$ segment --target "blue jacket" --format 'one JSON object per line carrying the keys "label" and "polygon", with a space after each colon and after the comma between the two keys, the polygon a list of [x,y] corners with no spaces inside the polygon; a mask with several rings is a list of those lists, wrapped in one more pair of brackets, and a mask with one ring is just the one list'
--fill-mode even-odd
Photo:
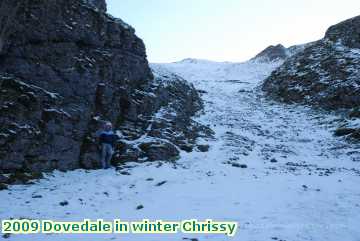
{"label": "blue jacket", "polygon": [[113,146],[114,146],[115,142],[120,138],[112,131],[105,131],[101,132],[101,133],[99,137],[100,141],[100,144],[109,144]]}

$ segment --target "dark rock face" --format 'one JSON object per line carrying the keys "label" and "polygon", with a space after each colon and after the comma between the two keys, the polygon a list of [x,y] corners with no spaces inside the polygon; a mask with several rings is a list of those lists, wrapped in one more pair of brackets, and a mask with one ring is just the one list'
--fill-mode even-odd
{"label": "dark rock face", "polygon": [[344,45],[350,48],[355,48],[360,49],[360,16],[357,16],[330,27],[327,31],[325,37],[333,42],[340,42]]}
{"label": "dark rock face", "polygon": [[252,59],[255,59],[263,61],[269,61],[282,60],[286,59],[289,55],[287,48],[280,44],[279,44],[275,46],[272,45],[268,47],[262,51],[257,55]]}
{"label": "dark rock face", "polygon": [[337,109],[344,108],[349,109],[354,108],[360,105],[360,41],[359,36],[360,20],[360,16],[333,26],[327,31],[325,38],[316,42],[309,44],[301,51],[286,60],[285,63],[272,73],[270,77],[266,79],[263,85],[263,90],[270,96],[281,101],[303,103],[327,109]]}
{"label": "dark rock face", "polygon": [[340,137],[344,137],[350,141],[355,142],[353,141],[359,142],[360,140],[360,128],[356,128],[340,127],[334,133],[334,135]]}
{"label": "dark rock face", "polygon": [[140,93],[134,108],[144,108],[148,113],[143,114],[135,122],[130,120],[125,120],[121,126],[121,132],[128,137],[119,143],[120,146],[114,160],[115,164],[136,159],[140,161],[147,161],[162,160],[169,161],[176,160],[179,156],[181,150],[188,151],[192,151],[197,144],[196,139],[200,137],[205,138],[209,137],[213,134],[211,129],[196,122],[189,117],[194,115],[202,109],[203,104],[195,88],[177,75],[167,72],[154,66],[155,79],[151,83],[149,91]]}
{"label": "dark rock face", "polygon": [[107,8],[105,0],[85,0],[83,1],[97,8],[101,11],[106,12]]}
{"label": "dark rock face", "polygon": [[[6,39],[0,60],[0,173],[50,171],[54,169],[67,170],[81,167],[88,168],[95,168],[99,166],[99,149],[95,133],[106,119],[112,122],[124,134],[118,146],[117,157],[118,162],[128,160],[137,161],[141,158],[150,160],[177,156],[182,144],[187,142],[189,138],[196,138],[197,134],[189,132],[199,127],[189,118],[201,108],[201,101],[194,88],[181,80],[174,81],[166,84],[154,78],[146,58],[145,47],[141,39],[136,36],[133,28],[125,23],[106,14],[105,0],[84,1],[80,0],[56,0],[26,1],[26,5],[19,7],[13,33]],[[157,121],[155,114],[167,107],[175,112],[177,118],[169,118],[171,121]],[[144,136],[158,137],[169,141],[160,149],[164,155],[153,156],[159,145],[159,140],[148,140]],[[145,150],[137,147],[143,142],[153,143]],[[136,142],[136,148],[131,147]]]}

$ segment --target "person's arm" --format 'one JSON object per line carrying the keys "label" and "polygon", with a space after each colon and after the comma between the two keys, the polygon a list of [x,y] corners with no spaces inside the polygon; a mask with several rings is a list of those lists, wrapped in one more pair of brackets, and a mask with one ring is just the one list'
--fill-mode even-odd
{"label": "person's arm", "polygon": [[100,134],[101,135],[103,131],[101,130],[97,130],[95,133],[95,137],[100,138]]}
{"label": "person's arm", "polygon": [[120,138],[119,137],[117,134],[113,134],[112,137],[112,146],[116,146],[115,145]]}

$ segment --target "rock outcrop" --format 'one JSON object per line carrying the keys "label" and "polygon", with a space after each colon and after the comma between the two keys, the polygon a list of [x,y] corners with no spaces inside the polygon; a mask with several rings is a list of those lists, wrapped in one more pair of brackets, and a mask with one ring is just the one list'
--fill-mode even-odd
{"label": "rock outcrop", "polygon": [[331,41],[336,43],[337,42],[341,43],[345,46],[346,46],[350,48],[360,49],[360,16],[359,16],[352,18],[335,25],[331,26],[327,31],[325,37]]}
{"label": "rock outcrop", "polygon": [[114,161],[117,162],[130,161],[135,159],[141,161],[168,160],[175,160],[179,157],[180,151],[192,152],[194,149],[201,151],[200,145],[196,142],[199,137],[204,138],[212,136],[213,132],[207,127],[200,124],[189,117],[194,115],[202,109],[203,104],[196,89],[180,77],[156,65],[152,66],[155,76],[148,91],[139,93],[139,98],[135,100],[139,104],[139,108],[143,108],[149,112],[137,117],[137,121],[125,121],[121,127],[121,132],[129,137],[119,142],[118,152]]}
{"label": "rock outcrop", "polygon": [[275,46],[272,45],[268,47],[262,51],[253,58],[253,60],[266,61],[270,62],[271,61],[285,60],[289,55],[287,48],[280,44],[279,44]]}
{"label": "rock outcrop", "polygon": [[360,141],[359,111],[360,103],[360,15],[345,21],[330,27],[327,31],[324,38],[318,41],[304,45],[302,50],[297,49],[295,54],[291,56],[276,70],[265,81],[262,88],[272,98],[288,103],[300,103],[328,110],[346,112],[342,121],[339,127],[334,133],[335,136],[342,136],[352,141]]}
{"label": "rock outcrop", "polygon": [[106,12],[107,9],[106,2],[105,0],[83,0],[87,3],[100,10],[101,11]]}
{"label": "rock outcrop", "polygon": [[272,73],[264,82],[263,87],[267,94],[275,99],[291,103],[293,102],[306,104],[327,109],[335,110],[343,108],[350,109],[360,106],[360,16],[358,16],[333,26],[328,29],[324,38],[320,40],[307,45],[303,50],[288,58],[285,63]]}
{"label": "rock outcrop", "polygon": [[251,59],[251,61],[261,62],[265,63],[274,62],[282,63],[283,62],[294,55],[302,51],[308,46],[313,43],[306,43],[308,44],[294,45],[287,48],[282,45],[283,44],[271,45],[269,46],[263,50],[261,52]]}
{"label": "rock outcrop", "polygon": [[[17,11],[11,34],[5,40],[0,62],[0,173],[51,171],[55,169],[66,170],[80,168],[95,168],[99,167],[98,146],[95,133],[106,120],[111,121],[123,134],[117,150],[115,162],[154,160],[167,160],[177,158],[180,149],[191,150],[202,127],[190,119],[201,107],[202,103],[195,89],[182,80],[176,79],[166,81],[167,77],[154,77],[147,61],[144,44],[135,34],[135,30],[126,23],[107,14],[105,0],[48,0],[32,1],[20,0],[22,4]],[[8,1],[16,5],[20,1]]]}

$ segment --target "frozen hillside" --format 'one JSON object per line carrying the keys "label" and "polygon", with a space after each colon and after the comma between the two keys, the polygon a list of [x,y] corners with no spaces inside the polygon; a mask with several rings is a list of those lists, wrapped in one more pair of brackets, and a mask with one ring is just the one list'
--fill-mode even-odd
{"label": "frozen hillside", "polygon": [[[251,60],[241,63],[188,59],[173,63],[149,65],[144,44],[131,26],[107,14],[106,0],[59,0],[53,1],[1,0],[0,11],[7,23],[0,37],[0,220],[15,219],[47,220],[77,222],[86,219],[112,221],[116,219],[132,222],[144,219],[170,221],[180,221],[189,219],[239,222],[235,236],[230,238],[223,234],[202,234],[180,233],[169,235],[147,234],[79,234],[75,235],[47,234],[16,235],[0,234],[0,240],[21,241],[61,241],[65,240],[88,241],[110,240],[133,241],[333,241],[360,241],[360,142],[352,139],[360,140],[360,17],[353,18],[330,28],[323,39],[313,43],[286,48],[281,45],[269,46]],[[98,171],[101,147],[97,133],[108,120],[112,122],[119,139],[114,145],[113,168]],[[316,110],[302,104],[326,107],[347,108],[346,117],[344,113]],[[289,105],[275,100],[285,100]],[[8,9],[13,9],[12,17]]]}
{"label": "frozen hillside", "polygon": [[224,62],[218,62],[206,60],[196,59],[185,59],[181,61],[168,64],[152,64],[152,66],[165,66],[167,70],[177,74],[187,80],[240,80],[248,82],[254,82],[254,80],[262,79],[268,75],[272,71],[284,61],[280,60],[271,63],[259,61],[255,59],[254,60],[242,63]]}
{"label": "frozen hillside", "polygon": [[[191,60],[152,66],[155,76],[170,77],[175,73],[191,81],[197,89],[201,90],[205,108],[203,114],[197,117],[197,121],[212,128],[215,133],[212,140],[198,138],[199,149],[191,154],[181,150],[181,158],[175,162],[158,161],[142,164],[129,162],[119,170],[75,171],[65,173],[57,172],[31,186],[13,186],[9,190],[0,192],[0,219],[22,217],[38,219],[79,220],[86,218],[122,219],[132,221],[144,218],[170,220],[211,218],[217,220],[238,221],[240,226],[235,237],[230,239],[235,241],[274,240],[303,241],[307,240],[326,241],[358,241],[360,234],[358,227],[360,216],[360,172],[359,168],[360,158],[359,147],[334,137],[332,132],[339,118],[299,106],[282,104],[267,101],[257,87],[280,63],[258,63],[254,61],[238,64]],[[231,240],[223,235],[196,235],[179,233],[174,235],[78,235],[74,236],[52,235],[32,235],[28,237],[35,241],[86,240],[123,240],[130,241],[167,240],[221,241]],[[25,237],[10,235],[9,240],[20,241]],[[210,145],[209,151],[204,147]]]}
{"label": "frozen hillside", "polygon": [[234,62],[218,62],[209,60],[189,58],[176,62],[168,64],[152,64],[153,68],[159,66],[165,67],[169,71],[177,74],[187,80],[240,80],[252,83],[265,79],[271,72],[281,65],[282,65],[285,60],[303,50],[308,44],[296,45],[286,48],[280,44],[275,46],[270,46],[266,48],[253,58],[248,61],[240,63]]}

